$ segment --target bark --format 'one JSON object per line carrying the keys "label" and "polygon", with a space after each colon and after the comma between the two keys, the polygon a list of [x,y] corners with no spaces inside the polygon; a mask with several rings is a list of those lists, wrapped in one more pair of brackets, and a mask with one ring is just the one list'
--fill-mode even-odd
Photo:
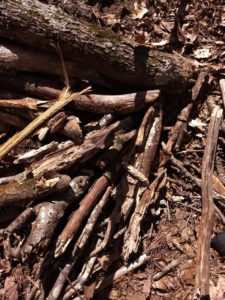
{"label": "bark", "polygon": [[210,246],[212,231],[213,230],[215,213],[214,211],[213,192],[213,179],[214,163],[220,126],[222,117],[222,109],[218,106],[213,109],[210,121],[202,163],[201,189],[202,199],[202,213],[198,239],[197,249],[196,268],[195,287],[195,291],[194,296],[198,295],[202,299],[209,297],[209,279],[210,265],[209,267],[210,259]]}
{"label": "bark", "polygon": [[193,75],[196,65],[193,61],[185,59],[178,55],[174,54],[163,53],[159,51],[154,51],[147,47],[131,41],[125,40],[111,30],[76,19],[65,12],[63,10],[52,5],[47,5],[35,0],[5,0],[0,2],[0,36],[9,39],[50,52],[54,51],[52,44],[58,41],[63,52],[64,58],[71,60],[74,66],[74,74],[102,85],[110,87],[114,84],[121,88],[128,87],[141,89],[146,88],[170,86],[171,90],[177,87],[181,90],[188,82]]}
{"label": "bark", "polygon": [[26,179],[20,182],[11,182],[7,184],[0,185],[0,206],[10,206],[8,205],[22,206],[26,205],[29,201],[38,199],[54,192],[58,192],[66,189],[69,185],[70,181],[70,177],[66,175],[58,175],[57,177],[49,179],[43,177],[39,178]]}
{"label": "bark", "polygon": [[121,130],[127,130],[131,129],[132,125],[132,120],[128,117],[109,126],[97,132],[90,137],[86,139],[82,145],[78,146],[71,146],[70,148],[66,149],[54,154],[54,153],[38,162],[31,165],[31,170],[33,175],[35,176],[46,173],[53,172],[61,171],[69,168],[73,165],[78,164],[77,169],[79,164],[87,162],[90,159],[101,150],[105,149],[111,145],[114,139],[117,132]]}

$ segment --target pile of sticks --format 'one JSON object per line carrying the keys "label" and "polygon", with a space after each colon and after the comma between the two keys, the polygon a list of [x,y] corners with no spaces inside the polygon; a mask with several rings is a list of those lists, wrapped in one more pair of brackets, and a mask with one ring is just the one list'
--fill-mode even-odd
{"label": "pile of sticks", "polygon": [[[141,241],[141,222],[149,206],[153,205],[161,188],[165,183],[165,171],[160,169],[155,176],[151,172],[155,156],[157,152],[162,128],[162,113],[160,91],[156,90],[119,95],[97,95],[90,93],[90,86],[78,93],[73,93],[67,88],[61,91],[57,90],[58,98],[54,100],[44,100],[49,87],[42,98],[12,98],[12,91],[2,91],[0,103],[2,117],[0,154],[2,174],[8,175],[0,178],[0,200],[2,223],[8,225],[1,231],[4,248],[4,256],[11,261],[23,262],[24,266],[33,263],[31,271],[33,283],[25,283],[22,290],[27,291],[27,299],[61,299],[64,292],[63,300],[82,292],[86,282],[93,276],[106,268],[97,261],[106,250],[119,240],[124,240],[122,253],[125,261],[129,260],[131,254],[138,252]],[[113,281],[147,261],[148,256],[145,254],[130,265],[117,270]],[[112,280],[107,277],[97,283],[96,292],[111,284]],[[46,281],[49,275],[46,269],[50,267],[57,274],[46,287]],[[81,268],[75,277],[72,271]],[[69,276],[73,282],[68,285]],[[29,148],[29,141],[34,144]]]}
{"label": "pile of sticks", "polygon": [[[39,99],[28,97],[17,97],[25,92],[23,84],[20,93],[11,90],[1,90],[0,113],[2,120],[0,124],[1,138],[0,154],[1,162],[1,176],[0,181],[1,233],[4,256],[6,260],[17,262],[15,269],[22,263],[23,272],[29,272],[21,286],[15,282],[17,293],[26,292],[26,299],[68,299],[80,295],[90,293],[90,283],[94,282],[91,292],[96,295],[105,288],[145,263],[151,258],[147,253],[140,254],[143,242],[143,221],[148,211],[148,228],[151,232],[154,221],[154,215],[159,205],[160,194],[167,182],[167,163],[170,162],[201,188],[201,181],[193,177],[173,155],[172,150],[179,150],[190,115],[208,76],[208,71],[202,71],[192,89],[192,99],[179,113],[175,125],[171,127],[167,142],[162,142],[164,100],[159,90],[154,90],[118,95],[97,95],[92,93],[89,86],[80,92],[72,93],[68,87],[61,90],[36,83],[27,82],[26,86],[36,86],[27,94],[39,95]],[[209,222],[213,213],[211,204],[212,190],[218,195],[217,185],[212,186],[212,164],[215,154],[216,144],[222,116],[221,110],[217,105],[213,110],[205,154],[202,179],[203,215],[199,240],[198,265],[204,264],[208,272],[207,254],[210,239],[205,239],[206,233],[210,237],[212,226]],[[208,275],[199,267],[196,278],[196,294]],[[111,273],[108,271],[118,259],[123,265]],[[5,279],[4,293],[11,295]],[[202,294],[207,293],[203,285]],[[110,254],[106,260],[105,252]],[[224,90],[223,81],[220,89]],[[53,94],[58,96],[53,100]],[[30,271],[25,269],[30,265]]]}
{"label": "pile of sticks", "polygon": [[[0,292],[10,299],[17,299],[22,293],[24,299],[79,299],[83,296],[89,300],[130,272],[151,260],[150,253],[143,251],[144,232],[151,236],[163,191],[168,182],[167,165],[171,165],[202,190],[202,218],[198,244],[195,295],[208,296],[210,235],[212,231],[214,210],[223,218],[222,213],[213,205],[212,197],[221,198],[223,185],[213,173],[213,165],[219,129],[224,130],[221,110],[218,105],[213,105],[203,163],[202,179],[194,177],[175,156],[181,145],[191,115],[198,105],[197,101],[208,78],[209,70],[201,70],[184,106],[179,103],[180,112],[173,114],[174,124],[167,129],[164,123],[170,112],[177,107],[165,99],[165,90],[180,88],[181,92],[185,91],[197,68],[195,63],[180,56],[158,52],[111,36],[102,37],[102,29],[94,32],[92,26],[78,22],[60,10],[37,1],[6,1],[0,3],[0,35],[7,40],[0,46],[0,69],[1,74],[0,89],[0,210],[2,262],[4,286]],[[144,91],[117,95],[94,94],[82,78],[111,91],[117,83],[119,92],[127,85]],[[55,31],[69,60],[65,64],[45,49],[51,49],[50,42],[55,42]],[[71,91],[66,70],[70,76],[76,70],[79,85],[86,87],[75,93]],[[153,276],[152,280],[157,280],[182,261],[183,256]],[[62,64],[66,88],[61,88],[57,81],[61,71]],[[220,89],[225,103],[225,85],[222,79]],[[42,52],[29,47],[39,44]],[[8,38],[19,41],[18,45],[8,42]],[[52,18],[45,18],[46,11]],[[24,32],[29,34],[30,39],[24,36]],[[153,86],[161,89],[149,90]],[[77,82],[71,82],[76,87]]]}

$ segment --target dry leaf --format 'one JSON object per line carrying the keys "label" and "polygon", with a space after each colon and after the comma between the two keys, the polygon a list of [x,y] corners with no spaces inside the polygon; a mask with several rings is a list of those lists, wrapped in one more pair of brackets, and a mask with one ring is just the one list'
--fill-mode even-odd
{"label": "dry leaf", "polygon": [[152,286],[155,290],[156,289],[160,290],[164,292],[168,292],[174,289],[175,287],[175,283],[173,279],[174,278],[168,277],[170,276],[166,276],[161,279],[157,281],[153,282]]}
{"label": "dry leaf", "polygon": [[224,300],[225,298],[225,277],[223,276],[218,277],[217,286],[214,285],[212,281],[210,281],[209,291],[210,297],[211,300]]}
{"label": "dry leaf", "polygon": [[148,12],[148,10],[146,6],[146,3],[142,2],[139,5],[135,0],[134,5],[134,10],[132,14],[132,18],[135,19],[142,19],[144,15]]}
{"label": "dry leaf", "polygon": [[181,267],[180,278],[183,284],[188,285],[194,285],[195,283],[195,262],[193,260],[189,260]]}
{"label": "dry leaf", "polygon": [[214,53],[213,49],[208,47],[209,48],[204,47],[206,48],[200,48],[194,51],[194,57],[197,59],[206,59],[211,57]]}
{"label": "dry leaf", "polygon": [[16,281],[14,276],[10,276],[8,277],[7,277],[4,283],[4,293],[5,299],[12,300],[18,300],[18,294],[19,296],[18,289],[18,285]]}

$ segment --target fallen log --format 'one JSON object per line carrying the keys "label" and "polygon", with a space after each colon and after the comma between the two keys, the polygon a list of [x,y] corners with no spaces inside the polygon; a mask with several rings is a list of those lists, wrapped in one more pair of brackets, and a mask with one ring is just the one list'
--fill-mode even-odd
{"label": "fallen log", "polygon": [[176,89],[180,90],[187,85],[194,73],[197,66],[195,62],[184,58],[177,54],[171,54],[153,50],[148,47],[124,39],[109,29],[96,25],[90,24],[72,17],[61,9],[51,5],[47,5],[35,0],[5,0],[0,3],[0,36],[12,40],[41,49],[48,52],[56,52],[51,45],[59,42],[61,48],[65,59],[71,60],[74,65],[74,74],[80,78],[84,78],[101,85],[108,87],[114,86],[119,88],[132,87],[132,89],[141,89],[170,86],[170,91]]}

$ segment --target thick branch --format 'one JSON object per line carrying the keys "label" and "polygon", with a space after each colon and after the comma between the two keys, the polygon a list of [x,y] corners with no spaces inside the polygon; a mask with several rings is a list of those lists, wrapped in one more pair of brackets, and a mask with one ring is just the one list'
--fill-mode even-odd
{"label": "thick branch", "polygon": [[65,58],[72,60],[75,66],[74,73],[81,78],[85,78],[97,83],[107,86],[117,83],[119,87],[129,86],[141,88],[164,87],[170,85],[170,87],[178,87],[186,86],[189,80],[192,76],[196,65],[192,61],[185,59],[178,55],[154,51],[147,47],[130,41],[124,40],[121,37],[110,30],[78,20],[69,15],[61,9],[53,6],[44,4],[36,0],[6,0],[0,2],[0,36],[42,49],[53,52],[53,48],[50,43],[59,43]]}

